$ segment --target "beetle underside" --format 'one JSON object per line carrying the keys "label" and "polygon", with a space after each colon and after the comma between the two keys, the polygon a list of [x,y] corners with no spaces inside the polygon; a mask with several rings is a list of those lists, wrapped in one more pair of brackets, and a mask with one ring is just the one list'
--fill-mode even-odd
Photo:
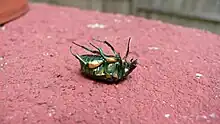
{"label": "beetle underside", "polygon": [[81,65],[81,70],[82,74],[89,78],[93,79],[110,83],[117,82],[124,80],[136,67],[137,63],[137,59],[133,61],[133,59],[129,60],[131,61],[129,62],[126,60],[128,56],[129,52],[129,47],[131,38],[129,38],[127,49],[125,56],[122,59],[120,55],[120,54],[116,52],[109,42],[105,41],[98,40],[94,39],[93,40],[104,43],[105,44],[109,47],[110,47],[114,55],[105,55],[102,49],[97,47],[90,42],[90,45],[94,47],[97,50],[93,50],[86,47],[73,42],[72,43],[92,53],[94,54],[92,55],[80,55],[72,53],[72,47],[71,45],[70,50],[73,56],[75,56],[79,61]]}

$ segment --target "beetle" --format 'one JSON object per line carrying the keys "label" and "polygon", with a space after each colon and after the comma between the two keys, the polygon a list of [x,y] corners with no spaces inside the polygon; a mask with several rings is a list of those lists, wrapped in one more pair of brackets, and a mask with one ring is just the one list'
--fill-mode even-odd
{"label": "beetle", "polygon": [[80,47],[94,54],[88,54],[82,55],[74,54],[72,51],[72,46],[70,46],[70,51],[73,56],[75,56],[75,58],[79,60],[81,67],[81,73],[85,76],[95,80],[98,80],[103,81],[109,83],[117,83],[125,79],[137,66],[137,59],[134,60],[133,58],[129,61],[126,60],[128,56],[129,52],[131,37],[129,37],[126,53],[124,57],[122,58],[121,59],[120,53],[117,53],[112,45],[107,41],[103,41],[92,38],[93,41],[96,41],[101,42],[105,44],[112,49],[110,50],[115,54],[113,55],[106,55],[101,48],[96,47],[95,45],[90,42],[89,42],[91,46],[95,48],[97,50],[93,50],[89,48],[73,42],[72,43],[79,47]]}

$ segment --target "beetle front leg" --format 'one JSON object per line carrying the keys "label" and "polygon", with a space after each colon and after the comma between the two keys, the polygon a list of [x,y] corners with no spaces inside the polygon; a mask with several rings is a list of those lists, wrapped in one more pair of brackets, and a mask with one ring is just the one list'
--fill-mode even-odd
{"label": "beetle front leg", "polygon": [[129,38],[127,48],[127,50],[125,56],[124,55],[123,59],[126,59],[129,53],[129,49],[131,38],[130,36]]}

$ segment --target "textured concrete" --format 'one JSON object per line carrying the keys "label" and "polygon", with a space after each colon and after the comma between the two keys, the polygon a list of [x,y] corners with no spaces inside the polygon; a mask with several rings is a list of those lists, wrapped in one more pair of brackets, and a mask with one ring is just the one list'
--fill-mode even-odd
{"label": "textured concrete", "polygon": [[[168,123],[173,124],[195,124],[208,123],[217,124],[220,120],[220,37],[211,33],[198,30],[163,23],[159,21],[148,20],[129,16],[107,14],[91,11],[85,11],[73,8],[68,8],[51,6],[44,4],[31,4],[30,11],[27,15],[8,24],[1,28],[0,33],[0,108],[0,118],[1,124],[71,124],[75,123],[100,124],[164,124]],[[124,56],[128,37],[132,37],[130,57],[138,58],[139,65],[131,74],[128,79],[117,85],[108,85],[99,83],[83,77],[79,71],[80,68],[78,60],[73,57],[69,51],[72,41],[82,44],[88,45],[88,39],[95,37],[108,40],[115,48],[119,52]],[[74,47],[73,52],[81,54],[89,53],[78,47]],[[111,52],[106,46],[99,44],[107,52]]]}

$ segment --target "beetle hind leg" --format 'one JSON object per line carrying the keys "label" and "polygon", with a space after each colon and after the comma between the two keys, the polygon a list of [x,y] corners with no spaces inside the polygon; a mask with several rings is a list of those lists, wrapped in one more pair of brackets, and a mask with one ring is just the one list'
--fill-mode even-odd
{"label": "beetle hind leg", "polygon": [[78,44],[74,42],[71,42],[74,44],[86,50],[95,54],[99,54],[99,51],[92,50],[84,46]]}
{"label": "beetle hind leg", "polygon": [[85,64],[87,63],[78,55],[73,53],[72,50],[72,46],[70,46],[70,51],[72,55],[76,57],[79,61]]}

